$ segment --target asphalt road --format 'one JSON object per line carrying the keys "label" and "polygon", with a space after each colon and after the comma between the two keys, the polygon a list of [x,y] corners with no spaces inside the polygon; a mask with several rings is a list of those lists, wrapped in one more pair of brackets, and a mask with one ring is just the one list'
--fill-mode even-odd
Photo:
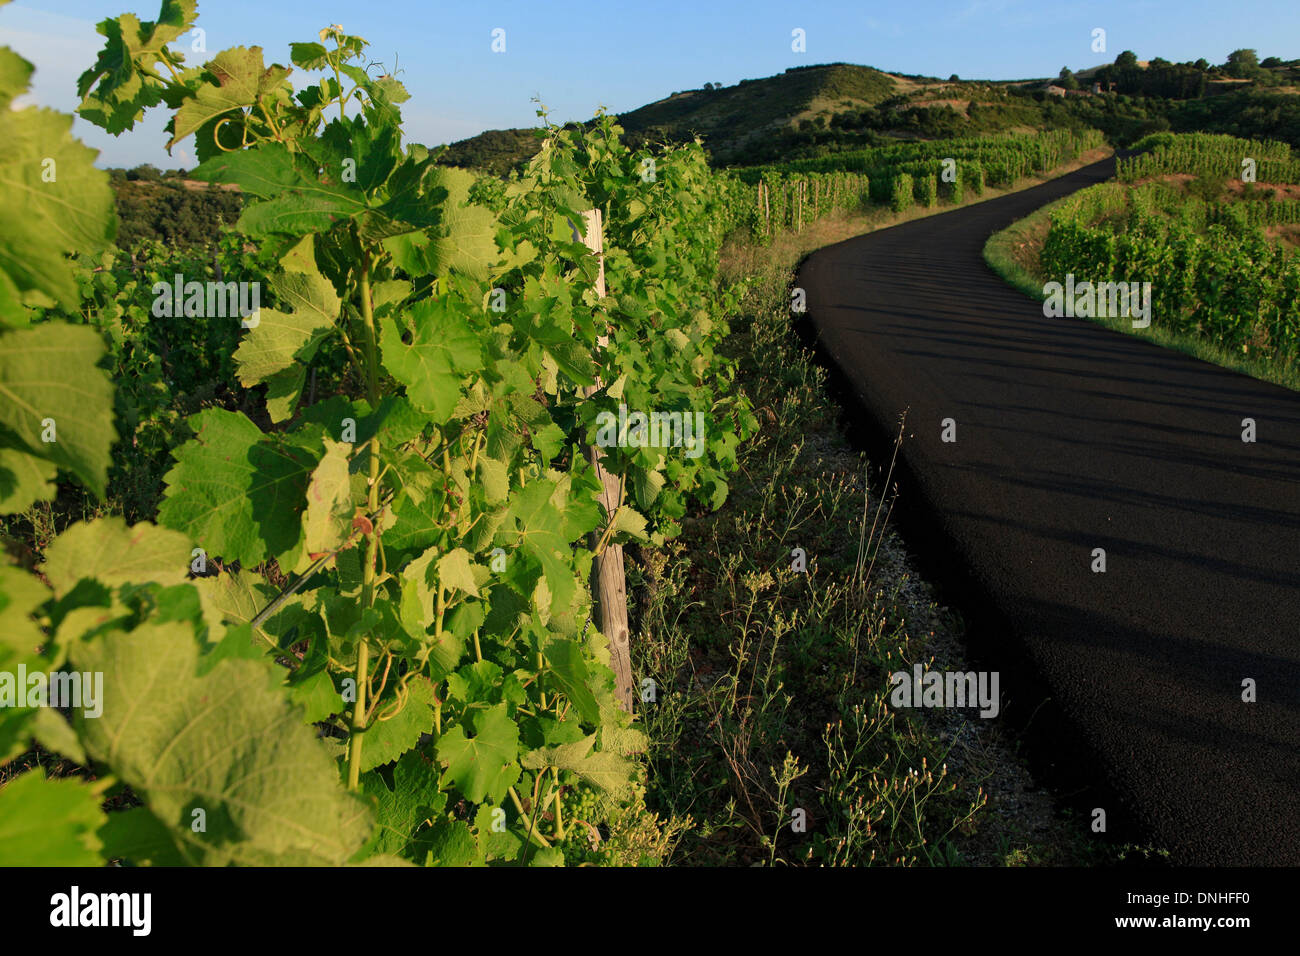
{"label": "asphalt road", "polygon": [[[1300,396],[1079,319],[1043,317],[1041,305],[1003,283],[981,259],[987,236],[1056,198],[1111,176],[1114,161],[1105,161],[1026,191],[912,222],[818,250],[799,269],[819,350],[839,370],[845,400],[876,434],[892,436],[905,409],[907,426],[900,454],[902,497],[926,536],[913,550],[932,550],[961,580],[965,615],[993,634],[981,656],[1019,676],[1001,685],[1004,699],[1050,697],[1053,760],[1087,768],[1098,785],[1109,832],[1137,833],[1187,865],[1300,865]],[[1242,442],[1243,418],[1256,421],[1257,442]],[[956,442],[941,442],[941,421],[955,420]],[[1105,573],[1092,571],[1095,548],[1105,549]],[[1242,701],[1245,679],[1255,681],[1256,702]]]}

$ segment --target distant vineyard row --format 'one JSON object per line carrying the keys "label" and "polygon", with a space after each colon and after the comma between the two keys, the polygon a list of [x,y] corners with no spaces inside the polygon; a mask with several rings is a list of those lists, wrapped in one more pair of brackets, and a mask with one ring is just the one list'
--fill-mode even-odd
{"label": "distant vineyard row", "polygon": [[762,241],[785,229],[797,229],[835,210],[858,209],[870,203],[885,205],[899,213],[915,204],[928,209],[941,201],[960,204],[966,195],[981,196],[987,186],[1006,187],[1031,174],[1044,173],[1077,159],[1081,154],[1104,145],[1103,135],[1095,129],[1081,132],[1049,131],[1032,135],[919,142],[838,154],[826,158],[743,169],[725,175],[724,186],[734,224]]}
{"label": "distant vineyard row", "polygon": [[1144,150],[1140,154],[1117,162],[1117,179],[1126,183],[1153,176],[1173,174],[1210,175],[1256,182],[1289,184],[1300,183],[1300,162],[1293,158],[1290,147],[1286,143],[1241,139],[1224,135],[1195,133],[1191,134],[1159,134],[1148,137],[1135,145],[1135,149]]}
{"label": "distant vineyard row", "polygon": [[[1288,363],[1300,359],[1300,255],[1264,230],[1300,222],[1300,201],[1279,197],[1269,185],[1292,181],[1263,179],[1268,173],[1291,173],[1298,167],[1286,145],[1199,135],[1161,136],[1151,143],[1154,152],[1128,161],[1120,183],[1102,184],[1076,194],[1055,208],[1041,255],[1043,274],[1061,283],[1071,274],[1076,282],[1149,282],[1151,322],[1174,331],[1207,340],[1242,353],[1260,355]],[[1240,177],[1242,157],[1258,157],[1259,182],[1241,183],[1241,192],[1209,201],[1190,194],[1176,183],[1159,181],[1130,186],[1134,179],[1160,175],[1202,177],[1202,188],[1222,189],[1223,179]]]}

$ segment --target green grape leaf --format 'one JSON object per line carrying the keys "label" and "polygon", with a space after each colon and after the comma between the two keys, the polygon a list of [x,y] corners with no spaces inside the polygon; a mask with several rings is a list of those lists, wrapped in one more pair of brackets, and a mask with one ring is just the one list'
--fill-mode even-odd
{"label": "green grape leaf", "polygon": [[589,673],[578,642],[567,640],[554,640],[547,645],[544,652],[552,676],[562,691],[572,702],[583,720],[593,724],[600,723],[599,706],[587,684]]}
{"label": "green grape leaf", "polygon": [[[40,605],[49,599],[51,593],[36,577],[12,566],[0,564],[0,674],[15,675],[20,664],[31,670],[45,670],[50,664],[38,654],[46,638],[38,624],[32,619]],[[36,713],[33,708],[0,706],[0,765],[28,749]],[[16,676],[8,678],[16,685]]]}
{"label": "green grape leaf", "polygon": [[361,780],[363,793],[375,800],[375,829],[371,847],[375,853],[408,856],[417,833],[425,822],[435,818],[445,806],[447,795],[439,790],[439,774],[428,758],[416,751],[407,751],[393,769],[393,789],[389,788],[380,773],[366,773]]}
{"label": "green grape leaf", "polygon": [[[264,648],[253,640],[251,628],[245,625],[230,627],[224,631],[224,635],[203,653],[199,661],[197,676],[204,677],[223,662],[242,660],[261,662],[264,657]],[[282,676],[283,672],[278,670],[276,677]]]}
{"label": "green grape leaf", "polygon": [[600,750],[624,755],[645,753],[649,747],[649,738],[642,732],[630,727],[622,727],[613,722],[605,722],[598,733],[600,740]]}
{"label": "green grape leaf", "polygon": [[508,714],[507,705],[503,703],[475,713],[473,719],[475,736],[468,738],[460,724],[445,732],[437,741],[437,756],[446,769],[445,779],[456,787],[465,798],[475,803],[487,801],[496,805],[519,778],[520,769],[516,761],[519,737],[518,727]]}
{"label": "green grape leaf", "polygon": [[514,545],[540,564],[556,608],[566,608],[577,590],[569,557],[571,553],[570,542],[564,534],[564,517],[552,501],[557,485],[549,480],[535,480],[526,484],[512,496],[507,512],[504,533],[514,537]]}
{"label": "green grape leaf", "polygon": [[463,591],[476,597],[480,596],[473,572],[468,552],[461,548],[456,548],[439,558],[437,565],[437,574],[442,585],[453,590]]}
{"label": "green grape leaf", "polygon": [[[344,170],[344,162],[350,159],[348,180],[364,193],[369,194],[389,180],[402,155],[400,128],[396,125],[367,123],[364,117],[358,115],[348,119],[334,119],[326,126],[318,143],[308,143],[307,148],[313,151],[319,168]],[[416,215],[422,219],[437,214],[425,203]],[[413,159],[407,159],[408,171],[414,174],[420,163]],[[364,71],[358,70],[360,82],[368,83],[369,79]],[[419,175],[410,176],[413,188],[418,186]],[[366,234],[365,225],[361,223],[362,234]],[[355,67],[343,66],[345,71]]]}
{"label": "green grape leaf", "polygon": [[549,423],[532,435],[532,443],[542,456],[544,461],[550,462],[559,454],[562,449],[567,436],[559,426],[553,423]]}
{"label": "green grape leaf", "polygon": [[[103,497],[112,442],[117,438],[113,423],[113,388],[106,373],[94,366],[105,351],[99,333],[91,327],[50,323],[0,334],[0,443],[6,428],[15,436],[23,451],[72,472],[99,497]],[[54,431],[48,431],[48,420],[53,420]],[[55,440],[44,441],[47,435]]]}
{"label": "green grape leaf", "polygon": [[362,751],[361,770],[364,772],[392,761],[416,746],[422,734],[432,732],[434,720],[433,714],[434,692],[429,682],[421,677],[415,677],[406,686],[407,697],[398,710],[396,703],[390,705],[391,714],[380,712],[365,731]]}
{"label": "green grape leaf", "polygon": [[281,423],[291,418],[301,398],[306,381],[306,367],[296,362],[290,367],[269,375],[265,381],[267,386],[266,403],[268,415],[273,423]]}
{"label": "green grape leaf", "polygon": [[421,846],[427,847],[425,861],[425,866],[456,867],[465,867],[472,866],[478,861],[479,851],[473,833],[467,824],[458,820],[440,819],[432,829],[427,839],[421,841]]}
{"label": "green grape leaf", "polygon": [[37,647],[46,641],[41,630],[32,618],[37,608],[51,598],[51,593],[38,578],[15,567],[0,564],[0,664],[6,663],[3,654],[6,649],[25,655],[35,655]]}
{"label": "green grape leaf", "polygon": [[672,328],[667,328],[663,334],[664,338],[674,350],[680,352],[685,350],[691,345],[691,341],[680,329]]}
{"label": "green grape leaf", "polygon": [[536,867],[562,867],[565,863],[563,851],[556,847],[539,848],[530,854],[527,865],[531,868]]}
{"label": "green grape leaf", "polygon": [[182,866],[186,863],[166,827],[146,807],[140,806],[108,814],[106,822],[98,834],[103,842],[102,855],[108,860],[121,859],[137,865]]}
{"label": "green grape leaf", "polygon": [[313,42],[295,42],[290,44],[291,60],[294,64],[308,70],[317,70],[324,69],[328,64],[326,47],[319,43]]}
{"label": "green grape leaf", "polygon": [[[248,624],[278,595],[278,590],[251,571],[241,570],[198,578],[190,582],[197,590],[203,605],[205,618],[211,623]],[[285,635],[306,613],[302,606],[302,594],[291,597],[259,627],[260,634],[274,642]]]}
{"label": "green grape leaf", "polygon": [[270,280],[279,302],[293,306],[293,312],[260,308],[257,325],[251,328],[235,353],[240,381],[247,387],[251,387],[290,367],[299,356],[309,359],[321,341],[332,328],[339,313],[340,301],[331,283],[317,272],[287,272]]}
{"label": "green grape leaf", "polygon": [[319,458],[275,435],[267,436],[243,414],[208,408],[189,419],[197,436],[173,452],[177,464],[165,475],[166,496],[159,510],[159,523],[184,533],[209,553],[252,567],[269,555],[285,554],[298,546],[303,531],[300,519],[309,479]]}
{"label": "green grape leaf", "polygon": [[45,750],[58,754],[79,765],[85,766],[87,758],[83,748],[73,729],[57,710],[45,706],[34,711],[31,726],[32,734]]}
{"label": "green grape leaf", "polygon": [[[381,327],[381,347],[384,366],[396,380],[406,386],[408,399],[416,406],[434,415],[439,422],[448,420],[460,399],[462,382],[466,374],[483,368],[480,341],[461,315],[450,308],[448,299],[426,299],[415,304],[406,313],[401,326],[391,317],[385,317]],[[404,333],[410,337],[410,345],[402,341]]]}
{"label": "green grape leaf", "polygon": [[105,820],[98,795],[89,786],[76,779],[46,780],[43,770],[30,770],[0,786],[0,866],[76,867],[101,865],[103,861],[99,854],[101,843],[96,832]]}
{"label": "green grape leaf", "polygon": [[[32,736],[32,724],[36,711],[32,709],[7,708],[0,708],[0,766],[29,750]],[[5,655],[0,655],[1,661]]]}
{"label": "green grape leaf", "polygon": [[485,499],[489,504],[501,504],[507,500],[510,484],[508,467],[507,463],[498,459],[491,458],[484,455],[480,457],[477,463],[478,480],[484,491]]}
{"label": "green grape leaf", "polygon": [[396,521],[393,527],[384,531],[383,537],[385,548],[391,547],[401,550],[425,548],[441,537],[443,533],[439,520],[440,500],[418,502],[409,497],[403,497],[396,502],[393,509]]}
{"label": "green grape leaf", "polygon": [[0,106],[0,191],[4,198],[0,205],[0,325],[28,325],[24,306],[62,305],[72,311],[81,303],[75,263],[65,255],[74,252],[96,255],[108,247],[116,232],[115,200],[106,172],[93,166],[97,153],[71,136],[72,116],[41,108],[12,109],[7,105]]}
{"label": "green grape leaf", "polygon": [[59,597],[66,595],[82,578],[91,578],[113,587],[129,583],[155,582],[166,585],[184,583],[190,568],[192,545],[183,534],[145,522],[128,527],[122,517],[108,517],[74,524],[61,533],[46,549],[46,559],[41,570]]}
{"label": "green grape leaf", "polygon": [[490,661],[483,660],[464,666],[447,678],[448,695],[452,699],[462,701],[467,704],[486,701],[494,703],[501,701],[505,683],[504,674],[500,666]]}
{"label": "green grape leaf", "polygon": [[613,523],[612,536],[624,534],[642,541],[648,541],[647,528],[647,519],[628,505],[624,504],[617,509]]}
{"label": "green grape leaf", "polygon": [[594,751],[597,736],[593,734],[577,741],[531,751],[520,758],[524,769],[537,770],[552,768],[576,773],[586,781],[603,790],[617,796],[623,795],[628,791],[636,764],[614,752]]}
{"label": "green grape leaf", "polygon": [[143,72],[157,66],[164,47],[187,31],[197,16],[197,0],[163,0],[157,21],[141,21],[131,13],[100,22],[95,29],[108,39],[95,64],[84,72],[78,80],[77,92],[83,99],[77,111],[81,116],[115,135],[134,126],[147,106],[156,105],[163,98],[163,85]]}
{"label": "green grape leaf", "polygon": [[[335,764],[277,683],[275,666],[266,661],[227,659],[199,677],[199,648],[189,625],[180,622],[148,623],[129,633],[115,632],[77,646],[73,654],[77,669],[105,674],[103,714],[97,719],[76,718],[79,733],[91,758],[104,763],[140,797],[158,820],[167,826],[182,856],[192,865],[342,865],[363,845],[370,827],[367,809],[341,788]],[[205,811],[206,832],[196,832],[192,827],[196,808]]]}
{"label": "green grape leaf", "polygon": [[16,449],[0,448],[0,514],[11,514],[24,511],[37,501],[52,499],[56,493],[55,479],[57,470],[54,464]]}
{"label": "green grape leaf", "polygon": [[289,685],[289,692],[292,699],[303,711],[303,720],[309,724],[323,721],[342,710],[344,705],[341,696],[326,671],[322,670]]}
{"label": "green grape leaf", "polygon": [[429,172],[425,187],[446,189],[447,195],[443,202],[441,221],[431,232],[433,236],[423,253],[429,273],[439,275],[454,272],[483,281],[500,258],[500,251],[495,238],[497,226],[496,218],[488,208],[468,203],[469,191],[477,177],[468,171],[452,167],[438,167]]}
{"label": "green grape leaf", "polygon": [[13,99],[20,94],[26,91],[35,66],[8,48],[0,48],[0,110],[8,110]]}
{"label": "green grape leaf", "polygon": [[325,453],[311,476],[307,491],[307,504],[302,517],[305,555],[303,559],[313,558],[338,549],[348,537],[354,509],[351,503],[349,461],[352,445],[324,438]]}
{"label": "green grape leaf", "polygon": [[224,153],[207,160],[193,171],[194,178],[206,181],[237,183],[242,191],[259,201],[247,202],[238,224],[240,232],[252,237],[281,233],[297,236],[327,231],[335,224],[366,212],[367,207],[359,190],[346,188],[342,185],[323,182],[307,169],[307,161],[298,162],[285,145],[275,142],[265,142],[253,148]]}
{"label": "green grape leaf", "polygon": [[204,66],[211,81],[199,86],[194,96],[185,99],[173,120],[173,137],[166,146],[169,151],[177,143],[213,119],[232,110],[252,106],[268,93],[283,89],[290,71],[280,66],[265,67],[261,47],[235,47],[223,50]]}
{"label": "green grape leaf", "polygon": [[523,838],[508,829],[497,830],[498,808],[485,804],[479,807],[474,819],[474,824],[478,834],[478,859],[482,864],[497,860],[506,862],[516,860],[524,845]]}
{"label": "green grape leaf", "polygon": [[437,556],[438,548],[430,548],[408,563],[401,573],[404,583],[402,587],[400,604],[402,620],[409,625],[408,630],[422,635],[425,629],[432,624],[434,613],[434,596],[429,576],[429,570],[433,561]]}
{"label": "green grape leaf", "polygon": [[638,467],[632,469],[633,486],[637,502],[645,509],[649,509],[657,498],[664,485],[666,480],[662,472]]}

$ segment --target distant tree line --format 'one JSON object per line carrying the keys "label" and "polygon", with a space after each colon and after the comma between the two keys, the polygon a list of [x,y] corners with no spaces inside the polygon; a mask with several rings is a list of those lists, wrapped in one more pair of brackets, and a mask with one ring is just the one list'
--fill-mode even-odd
{"label": "distant tree line", "polygon": [[1254,49],[1238,49],[1229,54],[1225,63],[1217,66],[1209,64],[1204,58],[1181,63],[1174,63],[1159,57],[1153,58],[1144,69],[1140,66],[1136,54],[1131,51],[1123,51],[1111,65],[1100,68],[1092,77],[1107,90],[1113,81],[1116,92],[1129,95],[1178,99],[1193,99],[1205,95],[1209,81],[1227,79],[1251,80],[1258,86],[1274,86],[1288,82],[1284,69],[1288,64],[1276,57],[1269,57],[1261,62]]}
{"label": "distant tree line", "polygon": [[130,249],[141,239],[153,239],[166,242],[180,249],[205,248],[220,238],[223,224],[232,224],[238,219],[243,204],[238,192],[220,189],[210,184],[187,186],[187,172],[183,169],[161,171],[148,163],[130,169],[115,168],[108,170],[115,193],[119,225],[117,244],[121,249]]}

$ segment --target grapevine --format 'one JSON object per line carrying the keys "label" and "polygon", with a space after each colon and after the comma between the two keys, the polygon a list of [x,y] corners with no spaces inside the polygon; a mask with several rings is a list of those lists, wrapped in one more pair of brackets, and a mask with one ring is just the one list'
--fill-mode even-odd
{"label": "grapevine", "polygon": [[[748,402],[728,387],[735,370],[716,351],[732,299],[718,290],[716,258],[726,226],[724,189],[697,146],[631,151],[608,116],[581,133],[542,122],[542,151],[505,183],[437,165],[437,154],[401,139],[402,84],[364,69],[365,40],[334,27],[290,48],[289,66],[267,62],[260,48],[230,48],[194,67],[172,46],[198,15],[192,0],[165,0],[156,21],[109,20],[103,54],[81,79],[82,117],[125,135],[151,108],[169,110],[171,143],[193,133],[201,162],[193,177],[240,188],[244,212],[212,261],[143,247],[129,265],[111,250],[114,220],[107,179],[67,132],[69,118],[28,108],[0,119],[62,135],[58,183],[25,189],[58,210],[16,209],[34,221],[78,208],[57,249],[7,229],[22,257],[0,256],[0,388],[9,396],[0,433],[0,506],[10,514],[52,497],[59,468],[102,496],[123,437],[172,462],[133,516],[74,522],[49,544],[35,573],[7,563],[0,570],[5,637],[0,666],[104,675],[102,715],[11,707],[0,713],[7,760],[33,739],[99,774],[129,808],[104,816],[96,787],[29,771],[5,788],[15,819],[36,818],[52,794],[70,792],[79,803],[58,828],[68,860],[120,859],[132,864],[551,863],[599,858],[573,841],[552,842],[570,792],[569,817],[585,830],[634,805],[644,737],[616,702],[605,637],[590,626],[590,540],[663,542],[690,508],[721,506],[738,444],[756,427]],[[604,463],[627,491],[613,516],[603,513],[586,448],[596,444],[600,415],[623,407],[699,416],[708,426],[695,449],[626,439],[605,450]],[[154,286],[175,274],[196,282],[258,282],[266,289],[256,316],[157,315]],[[575,232],[591,208],[604,211],[606,295],[595,288],[600,263]],[[183,421],[169,416],[174,395],[215,381],[221,388]],[[61,354],[38,387],[25,372],[35,348]],[[138,701],[160,683],[169,694],[150,698],[146,723]],[[46,418],[57,422],[58,442],[40,441]],[[190,753],[213,752],[196,775]],[[295,70],[316,79],[293,87]]]}

